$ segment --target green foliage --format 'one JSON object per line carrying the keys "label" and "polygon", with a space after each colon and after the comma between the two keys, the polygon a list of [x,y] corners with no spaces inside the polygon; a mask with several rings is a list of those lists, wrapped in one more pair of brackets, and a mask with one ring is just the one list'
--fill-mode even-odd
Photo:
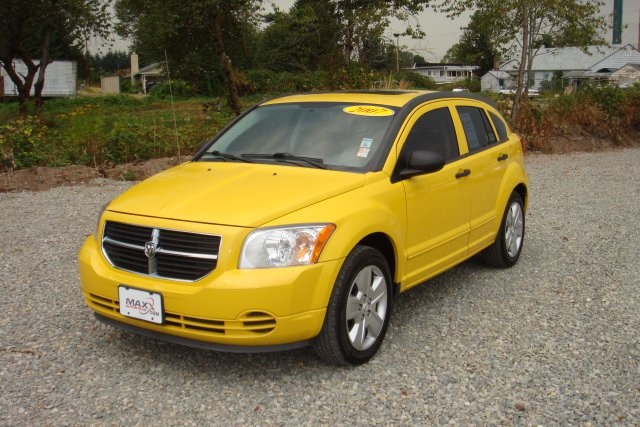
{"label": "green foliage", "polygon": [[[517,59],[519,64],[515,87],[522,88],[526,87],[539,46],[545,39],[560,40],[564,43],[572,42],[574,46],[586,49],[588,45],[604,43],[600,35],[606,31],[607,26],[606,19],[599,14],[601,4],[600,0],[442,0],[439,8],[452,16],[459,15],[471,8],[476,8],[482,15],[481,27],[490,32],[490,40],[507,58],[511,57]],[[516,124],[519,116],[518,111],[521,100],[522,92],[518,91],[513,103],[511,118]]]}
{"label": "green foliage", "polygon": [[447,63],[469,65],[476,65],[480,67],[478,73],[481,76],[493,68],[495,60],[498,54],[498,47],[494,42],[492,36],[492,29],[490,17],[485,16],[485,11],[478,9],[471,17],[469,24],[464,30],[459,42],[452,46],[446,53],[443,62]]}
{"label": "green foliage", "polygon": [[132,82],[130,78],[120,79],[120,87],[121,93],[128,94],[137,94],[143,92],[141,82],[137,81]]}
{"label": "green foliage", "polygon": [[[46,74],[46,67],[54,59],[63,57],[67,59],[77,57],[83,42],[93,36],[108,39],[110,32],[110,14],[108,10],[109,0],[45,0],[33,2],[26,2],[19,0],[3,0],[0,12],[0,63],[18,90],[18,97],[21,105],[25,105],[28,99],[32,98],[31,91],[33,87],[33,98],[38,107],[41,103],[41,93],[45,82],[39,78]],[[16,68],[16,59],[27,67],[27,73],[19,72]]]}
{"label": "green foliage", "polygon": [[552,142],[554,138],[577,138],[583,140],[598,139],[612,142],[619,145],[624,145],[634,136],[634,130],[640,129],[640,85],[630,89],[622,89],[612,86],[592,86],[586,85],[580,87],[575,95],[562,95],[547,99],[544,105],[534,102],[524,104],[519,117],[517,129],[524,138],[529,149],[550,152],[555,151]]}
{"label": "green foliage", "polygon": [[367,89],[377,87],[386,87],[388,81],[403,82],[405,88],[424,89],[436,89],[436,85],[432,78],[409,71],[402,71],[389,74],[382,72],[374,72],[358,66],[352,66],[347,69],[339,69],[333,72],[319,71],[302,73],[284,72],[275,72],[267,70],[253,70],[246,72],[246,76],[253,93],[278,94],[287,93],[317,91]]}
{"label": "green foliage", "polygon": [[174,99],[179,98],[186,99],[196,95],[196,90],[187,82],[183,80],[174,80],[170,82],[166,81],[156,84],[151,91],[150,94],[153,98],[166,99],[173,95]]}
{"label": "green foliage", "polygon": [[577,93],[577,98],[582,102],[589,102],[599,106],[601,108],[608,114],[614,116],[621,114],[620,108],[625,105],[623,104],[627,94],[624,90],[617,87],[609,85],[604,86],[588,85],[586,84],[581,86],[579,91]]}
{"label": "green foliage", "polygon": [[[111,163],[123,163],[160,157],[175,156],[178,152],[171,105],[167,101],[153,98],[138,99],[124,95],[104,97],[57,99],[46,102],[39,117],[33,116],[22,117],[14,113],[8,115],[7,123],[0,127],[0,167],[4,170],[34,166],[61,166],[75,164],[94,166]],[[193,154],[201,143],[230,121],[233,116],[226,110],[205,112],[203,99],[192,99],[175,102],[176,118],[181,155]]]}
{"label": "green foliage", "polygon": [[110,51],[103,55],[99,54],[91,57],[91,62],[96,71],[106,73],[110,73],[112,74],[130,67],[130,58],[128,53],[123,51]]}
{"label": "green foliage", "polygon": [[431,77],[422,75],[418,73],[411,71],[401,71],[392,73],[393,78],[399,81],[404,81],[407,85],[408,88],[417,89],[435,90],[437,86],[435,82]]}
{"label": "green foliage", "polygon": [[292,7],[290,11],[286,13],[279,10],[268,16],[269,25],[260,33],[259,40],[256,65],[274,71],[283,71],[296,72],[338,68],[343,62],[341,49],[339,44],[340,30],[338,24],[332,12],[331,4],[326,1],[298,1]]}
{"label": "green foliage", "polygon": [[118,20],[117,29],[119,34],[132,39],[132,47],[139,55],[141,63],[151,63],[164,60],[166,51],[171,73],[170,77],[187,81],[201,93],[210,93],[210,89],[219,85],[224,79],[217,49],[213,21],[215,16],[219,16],[223,28],[222,39],[226,53],[236,69],[250,68],[253,64],[253,49],[256,44],[258,12],[256,0],[236,0],[223,2],[219,0],[199,0],[186,3],[181,0],[118,0],[114,6]]}
{"label": "green foliage", "polygon": [[[124,163],[176,155],[178,141],[182,155],[193,154],[203,142],[212,136],[233,118],[233,113],[220,105],[220,99],[196,98],[176,100],[175,107],[178,138],[177,142],[171,105],[167,100],[153,97],[138,98],[125,95],[103,97],[58,98],[46,102],[39,115],[19,116],[16,104],[0,104],[0,169],[4,170],[34,166],[59,166],[78,164],[93,166]],[[534,150],[553,151],[552,138],[557,137],[599,138],[619,144],[625,144],[634,130],[640,130],[640,84],[627,89],[612,87],[582,87],[576,94],[538,99],[524,103],[520,111],[516,131],[524,137],[526,148]],[[267,94],[318,90],[359,89],[381,87],[431,89],[435,86],[431,80],[411,72],[391,73],[376,73],[360,68],[352,67],[336,73],[320,71],[313,73],[278,73],[264,70],[248,72],[246,76],[255,91]],[[502,113],[510,109],[511,99],[491,94]],[[259,94],[243,99],[245,108],[262,98]]]}
{"label": "green foliage", "polygon": [[0,170],[8,170],[18,168],[25,168],[33,166],[46,158],[44,133],[45,135],[46,126],[42,124],[36,116],[25,116],[0,126]]}

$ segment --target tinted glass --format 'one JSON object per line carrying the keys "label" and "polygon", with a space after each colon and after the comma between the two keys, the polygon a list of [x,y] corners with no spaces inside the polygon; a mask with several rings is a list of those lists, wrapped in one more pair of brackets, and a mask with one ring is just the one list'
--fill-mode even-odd
{"label": "tinted glass", "polygon": [[469,151],[474,151],[488,146],[496,142],[496,138],[492,128],[490,126],[484,110],[474,107],[468,107],[457,107],[458,112],[464,129],[468,144]]}
{"label": "tinted glass", "polygon": [[416,121],[407,138],[403,151],[407,153],[417,150],[427,150],[441,153],[447,162],[459,158],[459,151],[454,127],[449,109],[445,107],[427,112]]}
{"label": "tinted glass", "polygon": [[498,133],[499,140],[500,142],[504,142],[508,140],[508,136],[507,129],[506,125],[503,119],[494,113],[490,112],[491,117],[495,127]]}
{"label": "tinted glass", "polygon": [[299,103],[261,106],[250,112],[219,137],[199,160],[212,160],[214,151],[239,156],[246,155],[284,153],[322,160],[325,166],[330,168],[368,171],[378,157],[384,154],[383,137],[396,112],[392,107],[370,106],[336,103]]}

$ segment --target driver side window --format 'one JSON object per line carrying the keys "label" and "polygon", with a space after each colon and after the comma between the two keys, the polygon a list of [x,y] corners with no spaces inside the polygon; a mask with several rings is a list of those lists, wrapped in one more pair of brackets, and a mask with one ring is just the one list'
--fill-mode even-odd
{"label": "driver side window", "polygon": [[407,158],[410,153],[417,150],[422,150],[436,152],[442,154],[447,163],[459,158],[459,150],[455,131],[449,108],[443,107],[428,112],[423,115],[416,121],[407,138],[403,148],[404,158]]}

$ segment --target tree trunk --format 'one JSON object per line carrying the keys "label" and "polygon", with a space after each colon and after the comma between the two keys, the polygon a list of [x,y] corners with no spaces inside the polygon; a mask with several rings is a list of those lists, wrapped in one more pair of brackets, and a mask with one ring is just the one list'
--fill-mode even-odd
{"label": "tree trunk", "polygon": [[354,48],[353,37],[354,25],[351,19],[347,19],[347,23],[345,29],[344,54],[344,64],[347,69],[351,63],[351,59],[353,52]]}
{"label": "tree trunk", "polygon": [[524,78],[527,67],[528,60],[529,40],[529,10],[528,5],[525,0],[522,7],[522,49],[520,62],[518,72],[517,87],[511,113],[511,118],[514,128],[517,127],[519,109],[523,94]]}
{"label": "tree trunk", "polygon": [[[5,57],[0,58],[0,61],[4,64],[3,67],[9,77],[16,87],[18,92],[19,110],[21,114],[25,114],[27,111],[27,103],[30,97],[30,94],[33,83],[38,67],[30,58],[25,58],[23,55],[21,58]],[[24,63],[27,68],[27,76],[22,76],[15,70],[14,61],[15,59],[19,59]]]}
{"label": "tree trunk", "polygon": [[44,87],[45,81],[45,73],[46,69],[50,62],[49,52],[49,48],[51,37],[51,30],[48,30],[45,35],[42,45],[42,52],[39,65],[38,64],[39,69],[38,76],[37,80],[34,86],[34,99],[36,107],[39,108],[42,106],[42,92]]}
{"label": "tree trunk", "polygon": [[212,9],[214,30],[214,40],[217,53],[222,67],[229,92],[229,106],[236,115],[241,115],[242,109],[238,93],[236,80],[233,72],[233,68],[230,60],[226,53],[222,37],[222,32],[219,11]]}

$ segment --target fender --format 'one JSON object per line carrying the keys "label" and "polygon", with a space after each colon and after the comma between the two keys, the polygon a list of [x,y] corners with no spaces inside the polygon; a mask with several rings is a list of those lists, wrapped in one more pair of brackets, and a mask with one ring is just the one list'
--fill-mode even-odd
{"label": "fender", "polygon": [[523,156],[520,150],[513,155],[517,156],[517,160],[510,163],[505,172],[498,195],[497,200],[496,212],[503,213],[509,198],[512,193],[518,186],[523,185],[525,189],[523,200],[525,213],[528,205],[528,179],[524,167]]}

